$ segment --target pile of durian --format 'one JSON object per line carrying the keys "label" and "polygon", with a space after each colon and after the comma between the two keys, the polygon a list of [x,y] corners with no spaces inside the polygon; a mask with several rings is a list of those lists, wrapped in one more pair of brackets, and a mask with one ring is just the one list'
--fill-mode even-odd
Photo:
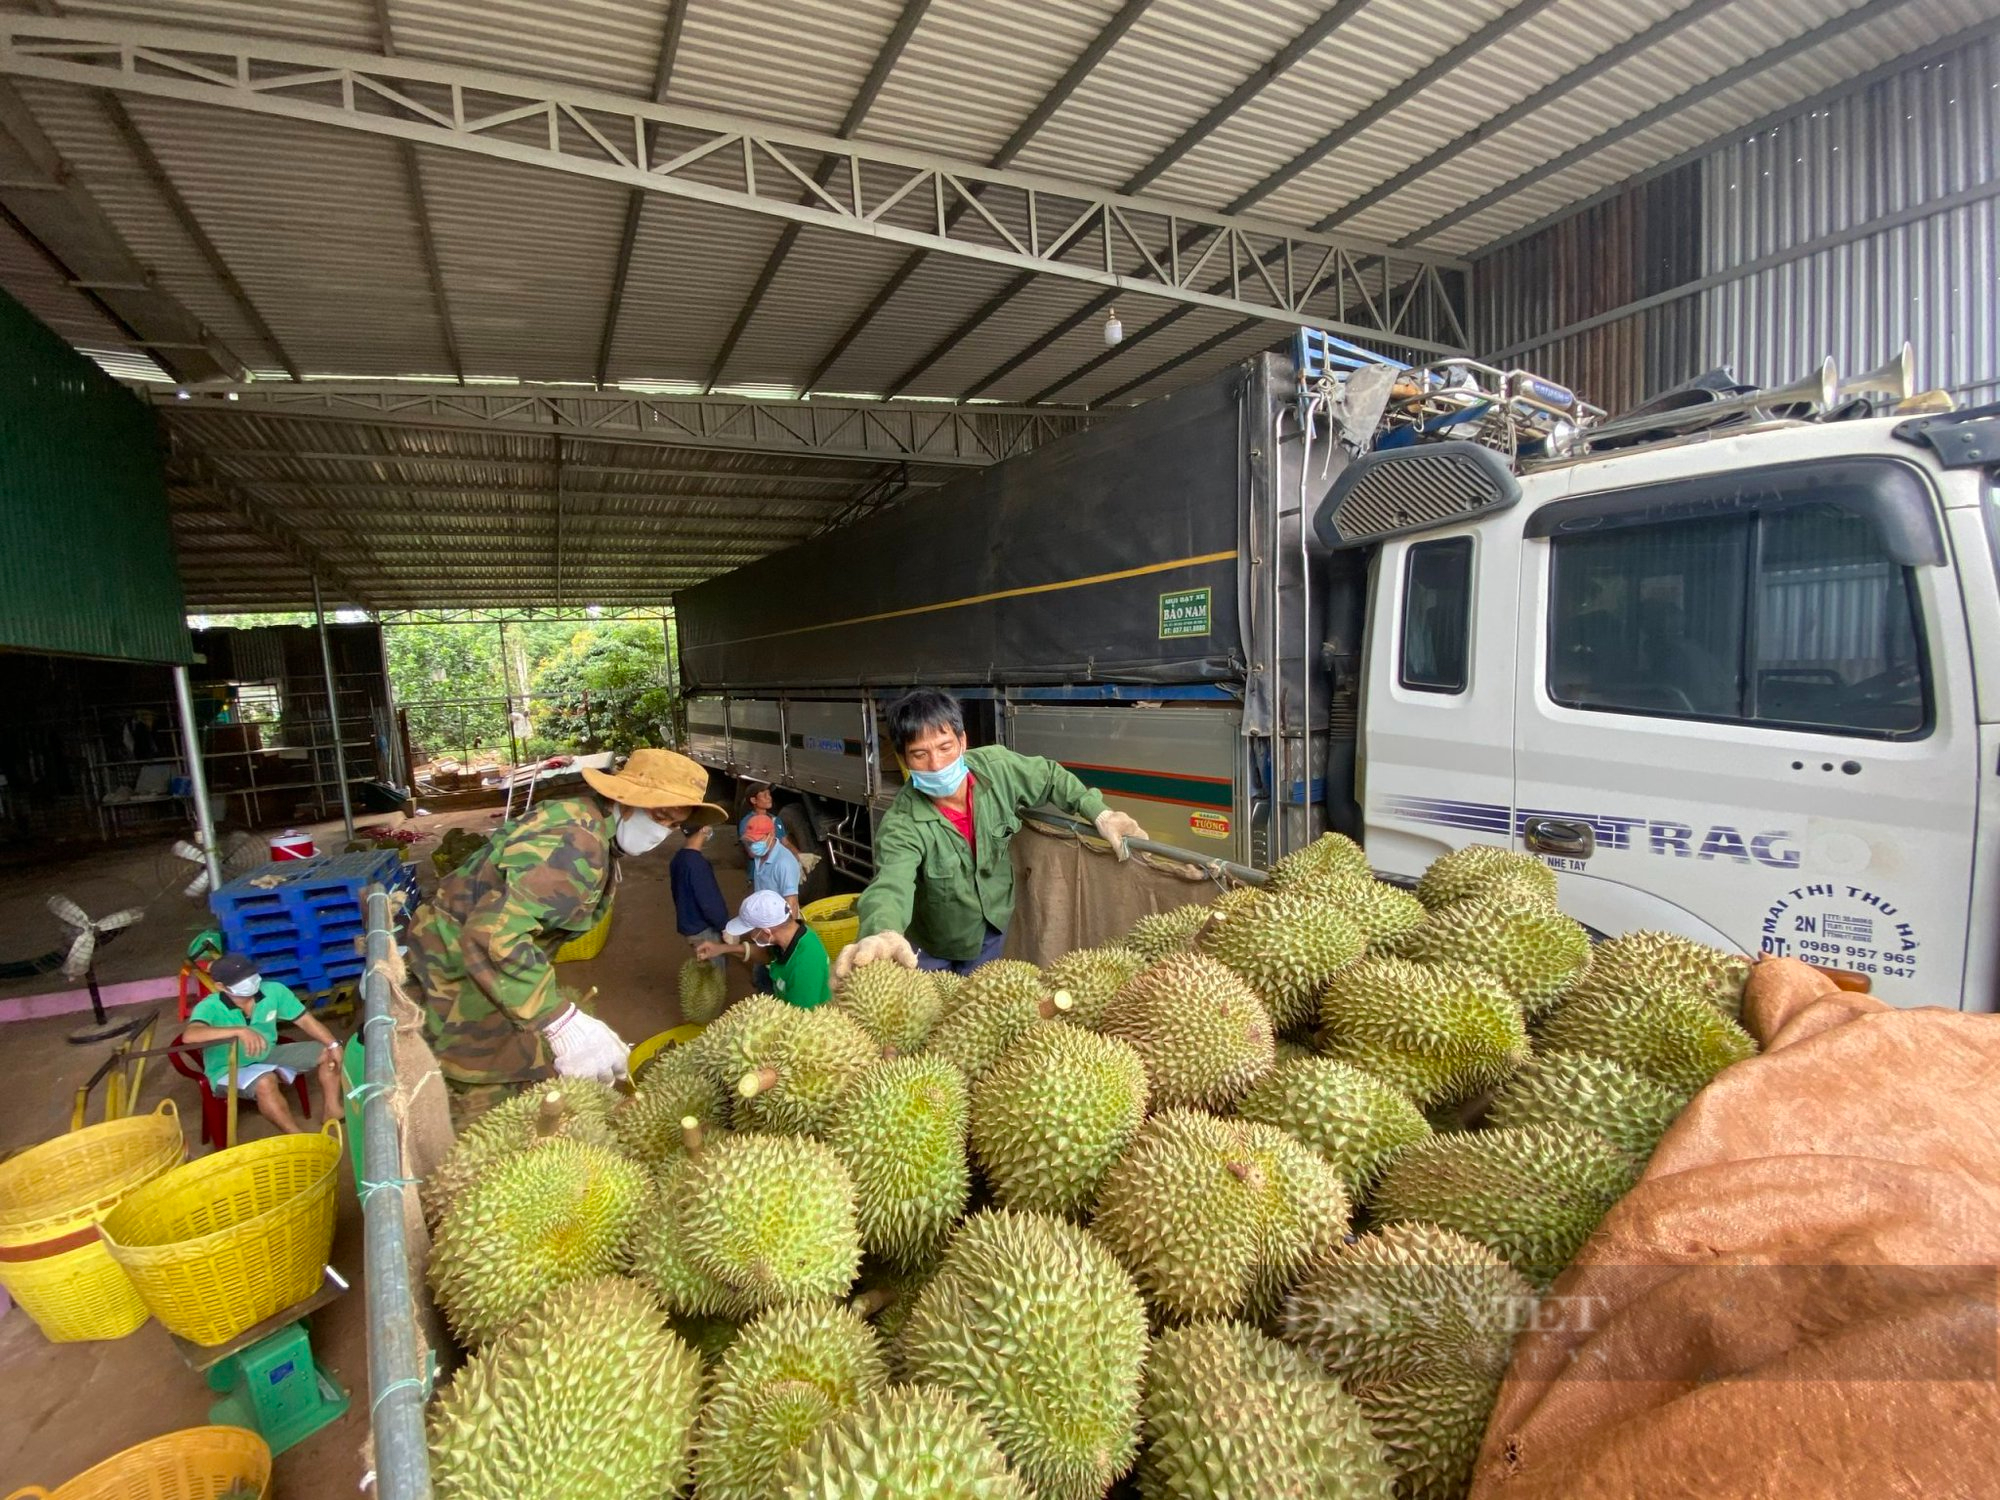
{"label": "pile of durian", "polygon": [[1736,1020],[1749,962],[1663,933],[1598,944],[1556,908],[1554,874],[1532,857],[1478,845],[1441,857],[1412,892],[1373,879],[1358,846],[1331,835],[1280,863],[1266,885],[1142,919],[1120,945],[1071,953],[1046,969],[1001,959],[960,980],[879,964],[857,970],[830,1006],[805,1011],[756,995],[726,1008],[691,967],[688,1008],[715,1016],[696,1040],[649,1063],[632,1094],[570,1081],[530,1089],[475,1122],[424,1186],[435,1298],[468,1356],[432,1406],[433,1483],[441,1500],[638,1500],[692,1493],[699,1500],[1095,1500],[1102,1496],[1456,1500],[1462,1493],[1516,1333],[1696,1089],[1756,1048]]}

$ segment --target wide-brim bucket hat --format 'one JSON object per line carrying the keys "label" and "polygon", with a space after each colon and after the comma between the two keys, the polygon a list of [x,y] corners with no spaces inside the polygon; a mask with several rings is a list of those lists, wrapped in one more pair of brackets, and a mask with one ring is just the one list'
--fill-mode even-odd
{"label": "wide-brim bucket hat", "polygon": [[726,820],[727,814],[720,806],[706,801],[708,771],[688,757],[666,749],[646,747],[634,750],[621,769],[613,773],[585,767],[581,773],[591,788],[624,805],[648,810],[672,807],[688,807],[685,822],[702,827]]}

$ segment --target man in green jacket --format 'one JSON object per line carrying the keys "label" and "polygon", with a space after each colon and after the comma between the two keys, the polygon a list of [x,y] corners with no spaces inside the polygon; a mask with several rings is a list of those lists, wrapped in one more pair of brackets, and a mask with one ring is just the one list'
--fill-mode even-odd
{"label": "man in green jacket", "polygon": [[941,691],[920,688],[897,701],[888,712],[890,737],[906,769],[906,781],[883,817],[875,842],[876,877],[858,900],[859,937],[835,959],[835,978],[840,981],[860,965],[880,961],[963,974],[999,956],[1014,905],[1014,877],[1008,848],[1026,810],[1044,804],[1091,821],[1121,859],[1126,857],[1125,838],[1146,836],[1133,818],[1105,807],[1103,797],[1052,759],[1022,755],[999,745],[967,749],[962,710],[956,700]]}

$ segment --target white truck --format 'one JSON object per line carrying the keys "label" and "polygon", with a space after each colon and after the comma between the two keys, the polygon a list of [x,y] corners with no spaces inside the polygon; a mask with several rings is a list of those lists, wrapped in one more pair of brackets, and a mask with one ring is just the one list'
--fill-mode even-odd
{"label": "white truck", "polygon": [[[1385,878],[1412,878],[1444,849],[1481,841],[1532,850],[1559,870],[1564,908],[1602,935],[1649,927],[1861,973],[1890,1002],[1996,1009],[2000,954],[2000,410],[1830,420],[1854,406],[1827,370],[1803,386],[1605,426],[1558,386],[1469,367],[1445,372],[1454,400],[1404,400],[1438,372],[1398,372],[1372,406],[1303,347],[1293,360],[1265,355],[1211,385],[1156,402],[848,529],[683,593],[678,601],[691,754],[722,770],[791,788],[836,865],[865,876],[872,823],[901,779],[877,716],[899,688],[925,681],[965,696],[977,735],[1064,761],[1164,841],[1263,866],[1330,827],[1358,837]],[[1878,372],[1860,390],[1900,395]]]}

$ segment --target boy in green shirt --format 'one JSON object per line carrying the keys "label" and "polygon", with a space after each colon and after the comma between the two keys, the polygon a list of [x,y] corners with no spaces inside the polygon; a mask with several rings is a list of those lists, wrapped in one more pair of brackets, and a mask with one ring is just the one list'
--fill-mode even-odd
{"label": "boy in green shirt", "polygon": [[[226,953],[213,961],[208,974],[219,988],[196,1004],[182,1033],[184,1043],[204,1044],[201,1061],[212,1090],[221,1095],[228,1089],[232,1049],[238,1053],[237,1080],[238,1091],[253,1098],[261,1114],[282,1133],[299,1133],[302,1129],[287,1105],[285,1087],[308,1068],[317,1072],[326,1120],[342,1117],[339,1044],[323,1024],[309,1013],[288,986],[263,979],[252,959]],[[305,1043],[277,1043],[277,1027],[280,1022],[293,1022],[313,1040]]]}
{"label": "boy in green shirt", "polygon": [[775,951],[766,961],[774,994],[793,1006],[810,1009],[831,1001],[829,957],[819,937],[792,910],[785,898],[770,890],[752,891],[741,905],[738,916],[724,927],[725,942],[704,942],[695,947],[696,958],[708,959],[733,952],[747,963],[753,962],[753,945]]}

